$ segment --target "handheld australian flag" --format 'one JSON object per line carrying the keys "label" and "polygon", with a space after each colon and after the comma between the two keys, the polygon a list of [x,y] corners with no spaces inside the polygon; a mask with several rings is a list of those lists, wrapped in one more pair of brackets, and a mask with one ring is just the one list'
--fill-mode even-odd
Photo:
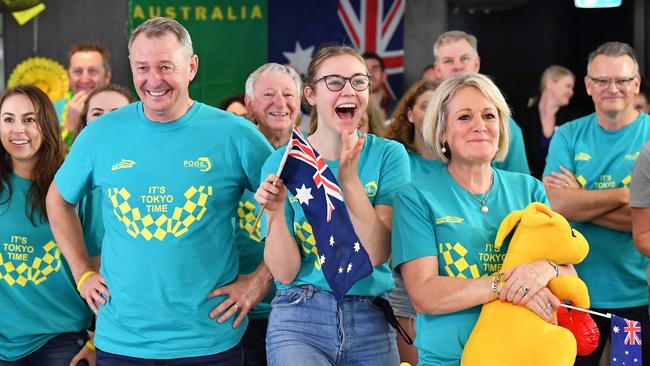
{"label": "handheld australian flag", "polygon": [[324,160],[309,144],[297,127],[294,127],[291,138],[284,156],[280,176],[290,193],[297,198],[304,213],[312,228],[320,258],[322,271],[338,302],[342,302],[347,291],[358,281],[371,274],[373,269],[368,255],[355,231],[343,199],[342,191],[336,179]]}
{"label": "handheld australian flag", "polygon": [[619,317],[612,314],[611,317],[611,365],[643,365],[642,360],[641,331],[641,326],[640,322]]}

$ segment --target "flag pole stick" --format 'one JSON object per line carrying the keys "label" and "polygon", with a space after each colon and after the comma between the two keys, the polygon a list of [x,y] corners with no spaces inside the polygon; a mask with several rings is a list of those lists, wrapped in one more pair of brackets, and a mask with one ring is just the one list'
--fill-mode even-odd
{"label": "flag pole stick", "polygon": [[[279,166],[277,171],[275,175],[278,177],[281,175],[283,169],[287,159],[290,148],[290,147],[288,144]],[[253,234],[259,224],[260,219],[266,208],[266,203],[261,207],[260,211],[257,216],[253,225],[250,230],[250,234]],[[277,181],[273,183],[273,186],[275,186]]]}
{"label": "flag pole stick", "polygon": [[565,304],[560,304],[560,306],[567,308],[584,312],[603,317],[611,319],[611,314],[609,313],[606,314],[590,310]]}

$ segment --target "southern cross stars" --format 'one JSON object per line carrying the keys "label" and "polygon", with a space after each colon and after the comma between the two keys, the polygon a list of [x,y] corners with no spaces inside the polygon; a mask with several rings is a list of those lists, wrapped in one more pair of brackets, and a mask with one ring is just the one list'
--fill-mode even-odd
{"label": "southern cross stars", "polygon": [[309,205],[309,200],[314,198],[311,194],[311,188],[306,188],[304,184],[300,188],[296,188],[296,192],[295,196],[299,201],[300,204],[304,204]]}
{"label": "southern cross stars", "polygon": [[354,243],[354,250],[355,252],[359,252],[360,250],[360,244],[358,241]]}

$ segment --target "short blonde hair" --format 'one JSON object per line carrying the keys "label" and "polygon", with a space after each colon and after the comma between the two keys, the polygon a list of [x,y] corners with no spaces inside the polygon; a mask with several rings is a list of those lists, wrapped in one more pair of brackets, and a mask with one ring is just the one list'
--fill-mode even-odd
{"label": "short blonde hair", "polygon": [[475,73],[468,73],[446,80],[435,90],[426,110],[423,123],[423,138],[429,149],[436,155],[436,159],[448,164],[452,158],[449,149],[443,154],[441,137],[444,131],[448,115],[448,107],[451,100],[458,91],[467,87],[473,87],[480,91],[495,107],[498,111],[499,117],[499,138],[498,149],[493,159],[500,162],[507,156],[510,136],[509,126],[510,110],[501,92],[489,77]]}

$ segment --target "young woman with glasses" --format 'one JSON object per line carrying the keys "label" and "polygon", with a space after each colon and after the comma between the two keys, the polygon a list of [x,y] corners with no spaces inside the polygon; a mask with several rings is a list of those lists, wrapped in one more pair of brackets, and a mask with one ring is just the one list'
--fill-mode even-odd
{"label": "young woman with glasses", "polygon": [[397,365],[399,361],[395,340],[395,332],[385,319],[382,309],[372,302],[385,302],[386,294],[394,285],[388,262],[391,253],[390,236],[392,213],[392,198],[396,189],[409,181],[410,173],[408,158],[405,149],[398,143],[371,135],[359,134],[357,127],[368,103],[370,80],[364,61],[354,49],[346,46],[331,46],[320,49],[312,58],[305,81],[304,96],[312,108],[309,143],[324,159],[341,186],[345,203],[354,228],[375,269],[371,274],[357,282],[346,294],[344,300],[338,304],[321,269],[324,259],[319,255],[310,224],[306,220],[299,200],[290,196],[284,184],[274,175],[285,150],[281,148],[268,159],[262,171],[264,180],[254,197],[267,208],[267,223],[265,261],[276,281],[278,292],[273,302],[267,335],[267,352],[269,365]]}

